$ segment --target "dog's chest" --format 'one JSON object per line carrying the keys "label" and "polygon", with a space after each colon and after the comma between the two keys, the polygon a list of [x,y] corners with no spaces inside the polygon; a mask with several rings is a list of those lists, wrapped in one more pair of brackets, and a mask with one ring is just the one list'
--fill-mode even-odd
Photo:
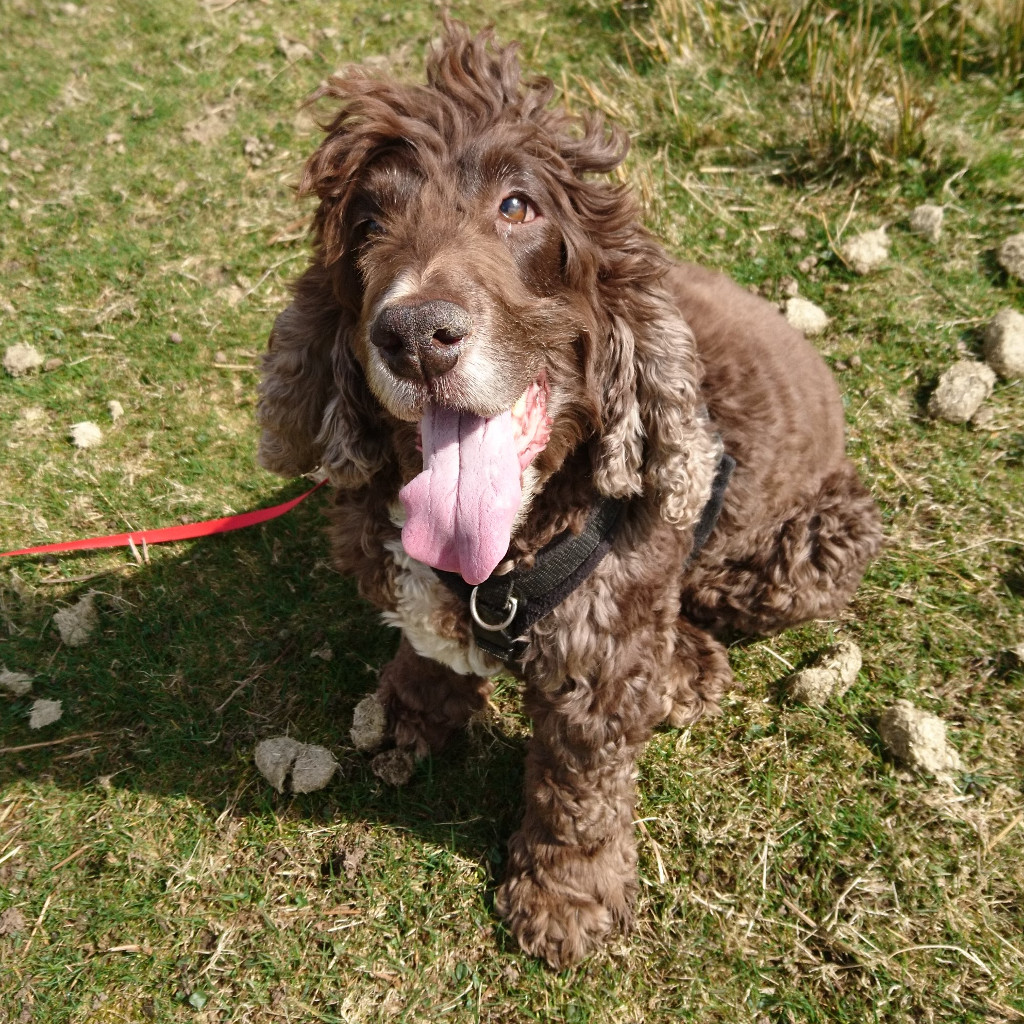
{"label": "dog's chest", "polygon": [[418,654],[447,666],[457,673],[490,676],[501,670],[501,663],[478,648],[472,636],[465,613],[458,601],[439,580],[431,568],[412,558],[404,551],[400,539],[394,539],[384,544],[395,563],[394,592],[394,607],[381,613],[386,624],[400,629]]}

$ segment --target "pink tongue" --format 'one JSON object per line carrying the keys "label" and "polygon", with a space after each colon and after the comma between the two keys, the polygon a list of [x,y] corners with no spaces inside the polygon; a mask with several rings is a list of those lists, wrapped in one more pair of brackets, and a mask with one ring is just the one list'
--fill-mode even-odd
{"label": "pink tongue", "polygon": [[435,568],[459,573],[468,584],[484,582],[507,553],[513,521],[522,501],[520,461],[514,441],[512,416],[508,411],[489,419],[432,405],[426,409],[421,424],[424,470],[399,492],[407,517],[402,532],[403,549],[412,557]]}

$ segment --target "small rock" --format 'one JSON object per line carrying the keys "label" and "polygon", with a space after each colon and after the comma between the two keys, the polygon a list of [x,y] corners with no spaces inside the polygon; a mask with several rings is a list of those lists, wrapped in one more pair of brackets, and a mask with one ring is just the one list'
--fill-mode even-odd
{"label": "small rock", "polygon": [[779,288],[783,295],[787,297],[796,297],[799,293],[799,285],[796,279],[790,275],[785,275],[779,281]]}
{"label": "small rock", "polygon": [[32,677],[24,673],[9,671],[4,665],[0,664],[0,690],[4,690],[15,696],[24,696],[30,692],[32,685]]}
{"label": "small rock", "polygon": [[824,310],[808,300],[797,296],[787,298],[784,307],[784,314],[787,321],[795,328],[808,337],[813,337],[822,333],[827,329],[830,319]]}
{"label": "small rock", "polygon": [[0,914],[0,936],[16,934],[25,930],[28,923],[22,912],[17,907],[9,907]]}
{"label": "small rock", "polygon": [[984,357],[989,366],[1004,378],[1019,377],[1024,376],[1024,315],[1012,309],[1002,309],[987,325],[984,336]]}
{"label": "small rock", "polygon": [[974,415],[970,421],[972,427],[979,430],[993,430],[998,429],[996,413],[990,406],[983,405]]}
{"label": "small rock", "polygon": [[53,617],[63,643],[72,647],[81,646],[87,643],[99,624],[99,615],[95,605],[95,595],[89,592],[75,604],[58,610]]}
{"label": "small rock", "polygon": [[937,242],[941,235],[944,216],[944,207],[936,205],[925,204],[913,209],[909,219],[910,232],[926,237],[929,241]]}
{"label": "small rock", "polygon": [[168,336],[168,341],[172,344],[181,344],[183,339],[181,334],[177,332],[170,332]]}
{"label": "small rock", "polygon": [[946,723],[938,717],[915,707],[907,700],[899,700],[882,714],[879,724],[879,733],[888,750],[892,755],[910,766],[927,771],[939,776],[961,769],[962,765],[958,752],[948,745],[946,739]]}
{"label": "small rock", "polygon": [[283,793],[288,789],[294,793],[307,793],[322,789],[328,785],[336,771],[338,764],[331,752],[322,746],[305,744],[285,736],[264,740],[257,745],[254,758],[258,770],[279,793]]}
{"label": "small rock", "polygon": [[371,763],[371,769],[375,775],[387,784],[396,787],[406,786],[414,773],[415,763],[413,757],[406,749],[394,748],[376,755]]}
{"label": "small rock", "polygon": [[333,649],[329,643],[325,643],[320,647],[315,649],[310,652],[310,657],[319,659],[325,662],[333,661],[334,655]]}
{"label": "small rock", "polygon": [[364,752],[372,752],[378,749],[386,739],[387,731],[387,718],[385,709],[375,694],[371,694],[358,703],[354,710],[350,738],[357,749]]}
{"label": "small rock", "polygon": [[1009,237],[1003,242],[997,251],[997,260],[1009,275],[1024,282],[1024,232]]}
{"label": "small rock", "polygon": [[983,403],[992,393],[996,378],[995,374],[987,365],[971,360],[961,360],[949,368],[940,376],[938,384],[928,403],[928,411],[931,416],[956,423],[965,423],[973,417]]}
{"label": "small rock", "polygon": [[816,255],[810,254],[797,264],[797,269],[801,274],[808,275],[818,264],[819,260]]}
{"label": "small rock", "polygon": [[45,372],[52,372],[61,368],[64,364],[64,360],[59,357],[53,357],[45,361],[43,368]]}
{"label": "small rock", "polygon": [[44,356],[33,346],[26,343],[18,343],[6,349],[3,361],[4,368],[12,377],[18,377],[28,374],[42,366],[44,362]]}
{"label": "small rock", "polygon": [[62,701],[56,700],[37,699],[33,702],[29,718],[29,727],[34,730],[42,728],[59,720],[63,716]]}
{"label": "small rock", "polygon": [[854,272],[860,275],[866,275],[877,269],[888,259],[891,243],[888,237],[886,228],[882,227],[856,236],[843,246],[841,252],[842,257]]}
{"label": "small rock", "polygon": [[101,428],[96,424],[90,421],[82,421],[71,426],[69,431],[72,442],[78,449],[87,449],[95,447],[101,443],[103,437]]}
{"label": "small rock", "polygon": [[807,237],[807,228],[802,224],[797,224],[789,228],[787,233],[790,238],[797,241],[804,241]]}
{"label": "small rock", "polygon": [[291,770],[291,788],[294,793],[307,793],[316,791],[326,787],[336,772],[338,764],[331,752],[322,746],[314,745],[303,745],[303,749],[298,753]]}
{"label": "small rock", "polygon": [[112,421],[116,423],[121,418],[124,416],[124,409],[121,403],[117,400],[110,400],[107,404],[108,412]]}
{"label": "small rock", "polygon": [[851,641],[844,640],[831,647],[823,653],[816,664],[793,674],[787,682],[786,693],[790,700],[812,706],[823,706],[833,696],[842,696],[853,684],[862,666],[862,656],[859,647]]}
{"label": "small rock", "polygon": [[289,63],[293,63],[311,56],[312,52],[310,48],[301,42],[290,40],[282,35],[278,38],[277,45],[278,50],[283,54]]}

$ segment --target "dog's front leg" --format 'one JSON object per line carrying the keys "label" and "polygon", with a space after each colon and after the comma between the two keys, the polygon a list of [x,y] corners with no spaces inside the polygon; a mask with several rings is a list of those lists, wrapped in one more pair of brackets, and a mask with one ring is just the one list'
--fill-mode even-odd
{"label": "dog's front leg", "polygon": [[420,656],[403,636],[397,654],[382,670],[377,696],[387,712],[389,730],[397,745],[412,750],[418,757],[438,751],[454,731],[465,725],[473,714],[483,709],[493,688],[493,682],[480,676],[460,674],[440,663]]}
{"label": "dog's front leg", "polygon": [[643,677],[623,680],[567,683],[557,695],[548,697],[531,688],[526,698],[535,725],[526,765],[526,810],[522,827],[510,838],[508,875],[497,896],[497,907],[524,950],[559,968],[572,965],[600,946],[612,931],[629,925],[636,882],[636,854],[633,832],[635,758],[664,712],[662,698]]}

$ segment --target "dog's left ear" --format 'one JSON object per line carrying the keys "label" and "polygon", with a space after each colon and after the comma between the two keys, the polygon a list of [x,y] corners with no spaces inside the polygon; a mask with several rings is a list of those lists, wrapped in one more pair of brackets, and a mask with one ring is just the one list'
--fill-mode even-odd
{"label": "dog's left ear", "polygon": [[611,498],[647,494],[654,497],[664,520],[684,527],[696,523],[710,492],[719,454],[719,444],[712,432],[699,394],[700,370],[692,333],[685,322],[667,304],[661,315],[634,326],[632,321],[620,315],[613,316],[611,331],[601,355],[593,356],[602,365],[590,368],[598,380],[602,379],[600,452],[594,474],[597,490]]}
{"label": "dog's left ear", "polygon": [[584,373],[600,436],[594,476],[598,491],[610,497],[653,495],[665,520],[683,526],[696,522],[710,492],[720,451],[699,392],[702,373],[692,332],[664,291],[664,279],[673,264],[658,244],[639,226],[639,211],[627,186],[579,178],[580,171],[608,171],[625,155],[625,138],[596,119],[584,122],[584,131],[574,139],[564,134],[558,142],[574,173],[560,183],[571,209],[562,211],[563,275],[571,293],[585,297]]}
{"label": "dog's left ear", "polygon": [[388,432],[349,343],[355,319],[334,300],[329,273],[316,263],[295,284],[293,302],[276,319],[264,358],[257,417],[262,429],[258,458],[264,468],[284,476],[296,476],[323,465],[336,486],[353,489],[366,485],[388,460]]}

